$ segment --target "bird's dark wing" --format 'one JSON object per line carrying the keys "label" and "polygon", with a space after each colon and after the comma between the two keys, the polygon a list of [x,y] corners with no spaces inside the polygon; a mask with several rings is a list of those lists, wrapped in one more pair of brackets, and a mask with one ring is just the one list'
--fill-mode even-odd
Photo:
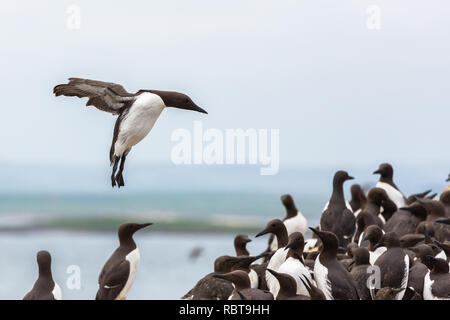
{"label": "bird's dark wing", "polygon": [[116,298],[119,294],[125,285],[128,279],[130,270],[130,265],[128,260],[124,260],[124,261],[117,265],[111,268],[107,269],[103,269],[99,277],[99,287],[96,298],[98,300],[112,300]]}
{"label": "bird's dark wing", "polygon": [[85,97],[89,98],[86,104],[88,106],[92,105],[100,110],[115,114],[119,114],[126,108],[130,106],[135,99],[136,95],[126,91],[123,86],[114,83],[78,78],[69,78],[69,84],[62,84],[55,86],[53,91],[56,96],[64,95],[65,96],[76,96],[80,98]]}

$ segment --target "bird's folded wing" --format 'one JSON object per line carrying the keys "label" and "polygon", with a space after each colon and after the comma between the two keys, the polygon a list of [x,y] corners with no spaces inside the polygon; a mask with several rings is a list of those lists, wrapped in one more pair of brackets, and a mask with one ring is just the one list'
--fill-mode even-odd
{"label": "bird's folded wing", "polygon": [[130,270],[130,263],[126,260],[121,263],[103,274],[103,278],[99,284],[106,289],[110,289],[119,287],[123,287],[126,283],[128,279]]}
{"label": "bird's folded wing", "polygon": [[79,78],[69,78],[69,84],[62,84],[55,86],[53,91],[56,96],[64,95],[67,96],[88,97],[87,106],[93,105],[100,110],[112,113],[113,114],[120,114],[123,109],[130,105],[135,99],[136,95],[128,92],[121,85],[113,83]]}

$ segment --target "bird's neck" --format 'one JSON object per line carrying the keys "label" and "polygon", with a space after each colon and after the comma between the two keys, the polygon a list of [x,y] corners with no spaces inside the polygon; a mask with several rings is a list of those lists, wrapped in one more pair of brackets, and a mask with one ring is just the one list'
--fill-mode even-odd
{"label": "bird's neck", "polygon": [[275,233],[276,239],[277,237],[278,248],[282,248],[286,246],[288,243],[288,234],[286,228],[284,227],[285,228],[281,228]]}

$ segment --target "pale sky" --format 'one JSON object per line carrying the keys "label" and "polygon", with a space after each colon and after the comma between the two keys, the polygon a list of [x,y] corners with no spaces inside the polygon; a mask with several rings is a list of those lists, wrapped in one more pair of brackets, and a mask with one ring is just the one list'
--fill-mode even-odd
{"label": "pale sky", "polygon": [[[83,77],[120,83],[131,92],[143,89],[175,90],[186,93],[200,106],[209,111],[208,115],[174,109],[164,111],[150,135],[133,150],[128,160],[134,163],[170,163],[171,131],[180,128],[192,129],[194,120],[202,120],[205,128],[280,129],[280,165],[354,164],[377,164],[381,162],[441,164],[450,164],[448,136],[450,122],[450,5],[448,1],[313,0],[307,1],[130,1],[122,2],[100,1],[8,1],[1,6],[0,27],[2,46],[0,53],[2,112],[0,119],[1,163],[25,163],[95,165],[109,165],[108,155],[115,119],[109,114],[84,106],[85,99],[52,96],[52,88],[70,77]],[[366,25],[368,5],[378,5],[381,10],[381,30],[369,30]],[[66,28],[68,6],[75,4],[81,8],[81,23],[79,31]]]}

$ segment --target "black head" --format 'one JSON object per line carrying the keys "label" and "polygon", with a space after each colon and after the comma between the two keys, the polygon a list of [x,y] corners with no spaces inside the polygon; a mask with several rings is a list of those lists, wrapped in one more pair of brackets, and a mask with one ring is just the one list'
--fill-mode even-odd
{"label": "black head", "polygon": [[377,170],[372,173],[375,174],[380,174],[382,178],[392,178],[393,176],[393,167],[388,163],[382,163]]}
{"label": "black head", "polygon": [[430,269],[432,268],[432,265],[429,264],[426,259],[427,256],[431,256],[433,255],[433,251],[431,247],[429,245],[425,244],[420,244],[413,247],[407,248],[414,252],[415,256]]}
{"label": "black head", "polygon": [[39,269],[39,273],[40,275],[45,274],[47,274],[51,272],[51,256],[49,252],[44,250],[37,252],[37,262]]}
{"label": "black head", "polygon": [[353,256],[355,263],[355,265],[365,265],[370,264],[369,261],[370,254],[369,253],[368,249],[364,247],[353,248]]}
{"label": "black head", "polygon": [[280,286],[280,290],[279,294],[283,295],[285,297],[296,296],[297,286],[296,280],[293,277],[288,274],[283,273],[279,273],[271,269],[267,269],[267,271],[273,275],[278,281]]}
{"label": "black head", "polygon": [[450,190],[449,190],[442,192],[440,196],[440,199],[439,200],[446,206],[450,206]]}
{"label": "black head", "polygon": [[449,173],[447,180],[446,178],[446,182],[450,182],[450,175]]}
{"label": "black head", "polygon": [[381,238],[377,246],[384,246],[387,248],[400,247],[400,242],[399,238],[397,234],[393,232],[387,232],[389,233],[385,233]]}
{"label": "black head", "polygon": [[281,230],[285,229],[285,227],[282,221],[278,219],[275,219],[268,222],[264,230],[263,230],[256,235],[256,237],[262,236],[262,235],[270,233],[275,234],[276,234],[282,231]]}
{"label": "black head", "polygon": [[354,242],[352,242],[348,244],[346,248],[346,254],[351,257],[353,257],[353,249],[358,248],[358,245]]}
{"label": "black head", "polygon": [[383,231],[382,230],[379,226],[375,225],[371,225],[367,227],[365,231],[365,235],[363,239],[363,241],[368,240],[373,244],[375,244],[379,242],[383,235]]}
{"label": "black head", "polygon": [[121,244],[127,244],[131,240],[132,242],[132,237],[135,232],[141,229],[150,225],[152,225],[152,223],[145,223],[141,224],[137,223],[124,223],[119,227],[118,232],[119,239]]}
{"label": "black head", "polygon": [[444,259],[436,258],[432,256],[426,256],[426,260],[430,261],[430,263],[432,266],[432,273],[435,274],[440,274],[440,273],[444,274],[448,274],[449,272],[449,266],[447,262]]}
{"label": "black head", "polygon": [[416,201],[412,203],[407,207],[403,207],[399,209],[402,210],[404,210],[409,212],[413,215],[417,217],[422,220],[425,220],[427,217],[427,210],[425,206],[422,202]]}
{"label": "black head", "polygon": [[378,188],[375,187],[370,190],[368,194],[368,200],[372,202],[381,207],[382,201],[387,201],[388,197],[386,192],[384,189]]}
{"label": "black head", "polygon": [[425,237],[423,234],[406,234],[401,237],[400,238],[400,245],[402,248],[406,248],[415,246],[417,244],[422,241],[424,241]]}
{"label": "black head", "polygon": [[151,90],[151,92],[160,96],[164,103],[168,107],[172,107],[186,110],[190,110],[199,112],[207,114],[206,111],[195,104],[190,97],[182,93],[171,91],[165,91]]}
{"label": "black head", "polygon": [[334,176],[333,181],[334,184],[341,184],[348,180],[350,180],[354,179],[353,177],[349,175],[346,171],[340,170],[341,171],[337,171]]}
{"label": "black head", "polygon": [[252,241],[252,240],[248,238],[248,235],[243,234],[239,234],[235,236],[234,242],[235,246],[244,246],[244,248],[246,244]]}
{"label": "black head", "polygon": [[301,255],[303,253],[303,249],[305,244],[304,242],[304,238],[301,232],[293,232],[289,237],[289,241],[286,247],[285,246],[285,250],[289,249],[289,248],[295,251],[301,251]]}
{"label": "black head", "polygon": [[308,228],[315,234],[319,237],[322,242],[323,246],[323,247],[321,252],[330,255],[331,257],[336,256],[336,255],[338,251],[338,239],[336,235],[334,233],[326,231],[321,231],[317,229],[312,228]]}
{"label": "black head", "polygon": [[427,214],[433,216],[441,217],[445,217],[445,208],[443,204],[439,201],[437,200],[423,199],[417,198],[416,201],[425,207]]}
{"label": "black head", "polygon": [[250,288],[250,280],[248,275],[247,272],[240,270],[236,270],[231,272],[223,274],[219,274],[213,275],[213,277],[226,280],[232,282],[237,290],[242,290],[248,288]]}

